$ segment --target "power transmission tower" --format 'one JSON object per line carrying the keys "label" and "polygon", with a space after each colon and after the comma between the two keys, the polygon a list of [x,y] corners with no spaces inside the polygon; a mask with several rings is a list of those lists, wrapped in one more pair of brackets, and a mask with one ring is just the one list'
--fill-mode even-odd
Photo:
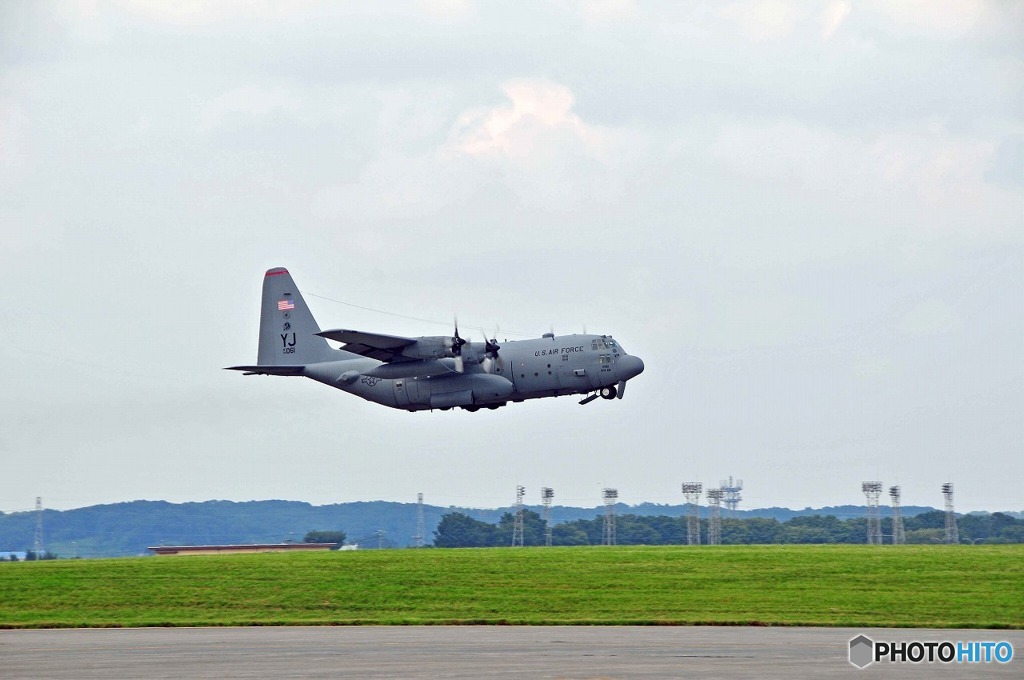
{"label": "power transmission tower", "polygon": [[954,487],[953,483],[949,482],[942,485],[942,491],[945,501],[945,542],[948,544],[959,544],[959,539],[957,522],[953,503]]}
{"label": "power transmission tower", "polygon": [[377,549],[384,549],[384,542],[385,530],[380,529],[375,532],[377,539]]}
{"label": "power transmission tower", "polygon": [[554,490],[549,487],[543,487],[541,491],[545,525],[545,547],[552,547],[551,505],[554,494]]}
{"label": "power transmission tower", "polygon": [[728,480],[722,480],[720,484],[723,494],[722,500],[725,506],[734,516],[738,504],[742,499],[740,493],[743,489],[743,480],[739,479],[734,481],[731,475]]}
{"label": "power transmission tower", "polygon": [[603,545],[616,545],[615,508],[618,496],[618,489],[606,488],[602,491],[605,508],[603,531]]}
{"label": "power transmission tower", "polygon": [[414,544],[417,549],[423,547],[425,531],[425,527],[423,507],[423,493],[418,493],[417,500],[417,529],[416,534],[414,537]]}
{"label": "power transmission tower", "polygon": [[878,481],[866,481],[862,483],[862,491],[865,493],[867,501],[867,544],[882,544],[880,518],[879,499],[882,489],[882,482]]}
{"label": "power transmission tower", "polygon": [[701,482],[684,482],[682,485],[682,492],[686,498],[687,508],[687,545],[700,545],[700,508],[699,503],[703,487]]}
{"label": "power transmission tower", "polygon": [[892,529],[892,541],[893,545],[898,545],[905,544],[905,532],[903,519],[901,509],[901,490],[899,486],[893,486],[888,489],[892,504],[892,515],[891,519]]}
{"label": "power transmission tower", "polygon": [[708,532],[708,545],[719,545],[721,542],[721,504],[724,494],[722,487],[716,489],[708,489],[706,493],[708,500],[709,513]]}
{"label": "power transmission tower", "polygon": [[43,509],[41,497],[37,497],[35,506],[36,514],[36,522],[34,538],[34,551],[36,560],[41,560],[43,557]]}
{"label": "power transmission tower", "polygon": [[523,500],[525,493],[525,488],[520,485],[517,488],[517,495],[513,527],[512,547],[522,547],[524,543]]}

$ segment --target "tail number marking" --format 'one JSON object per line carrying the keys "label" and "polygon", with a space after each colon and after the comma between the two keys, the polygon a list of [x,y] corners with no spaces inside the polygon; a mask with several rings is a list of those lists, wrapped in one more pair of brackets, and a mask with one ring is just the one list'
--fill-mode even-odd
{"label": "tail number marking", "polygon": [[282,333],[280,337],[282,341],[282,354],[295,354],[296,335],[293,331],[290,335],[290,342],[288,333]]}

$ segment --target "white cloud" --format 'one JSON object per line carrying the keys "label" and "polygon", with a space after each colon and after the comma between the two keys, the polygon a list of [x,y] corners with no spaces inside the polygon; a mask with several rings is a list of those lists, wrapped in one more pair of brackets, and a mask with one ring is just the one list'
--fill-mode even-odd
{"label": "white cloud", "polygon": [[[378,157],[363,167],[356,181],[322,187],[315,192],[311,206],[313,216],[319,220],[356,224],[379,223],[390,223],[433,215],[472,190],[474,185],[469,178],[459,181],[460,169],[457,165],[433,152],[418,156],[389,152]],[[373,252],[388,244],[378,235],[360,237],[356,245],[364,248],[366,252]],[[416,235],[410,233],[406,243],[415,240]],[[399,247],[401,243],[390,243],[394,247]]]}
{"label": "white cloud", "polygon": [[161,0],[119,0],[117,4],[130,13],[156,23],[183,27],[208,25],[238,18],[279,19],[286,16],[305,13],[309,8],[319,4],[313,0],[289,0],[289,2],[276,2],[272,0],[176,0],[172,3]]}
{"label": "white cloud", "polygon": [[7,101],[0,99],[0,183],[16,178],[25,164],[24,145],[25,130],[28,122],[25,115],[20,107],[12,101]]}
{"label": "white cloud", "polygon": [[589,21],[598,22],[619,22],[633,17],[636,12],[636,0],[582,0],[579,7],[583,17]]}
{"label": "white cloud", "polygon": [[950,305],[936,298],[931,298],[919,304],[898,320],[897,330],[902,336],[917,337],[935,335],[955,332],[963,328],[963,320],[959,313]]}
{"label": "white cloud", "polygon": [[[620,204],[628,182],[636,176],[632,169],[644,152],[644,140],[624,130],[590,125],[573,112],[574,98],[569,88],[551,81],[516,79],[501,87],[508,101],[492,107],[473,107],[455,115],[444,111],[445,102],[432,102],[429,93],[414,100],[398,95],[384,97],[378,114],[384,146],[361,168],[356,180],[319,187],[314,193],[311,205],[312,216],[321,223],[374,225],[388,233],[401,222],[421,225],[397,240],[376,235],[360,237],[349,245],[368,253],[419,247],[458,232],[445,223],[424,226],[443,212],[457,208],[464,217],[474,213],[479,200],[485,200],[489,221],[514,211],[535,211],[549,218],[554,215],[583,214],[599,206]],[[436,137],[442,112],[448,113],[447,140],[424,149],[422,142]],[[399,140],[387,138],[395,130]],[[525,229],[544,228],[536,224]]]}
{"label": "white cloud", "polygon": [[[962,469],[964,486],[985,486],[973,469],[1007,465],[1019,478],[1020,392],[1009,388],[971,413],[942,403],[970,403],[970,385],[1021,373],[1018,289],[1024,198],[1019,177],[1020,3],[754,2],[664,4],[556,2],[513,5],[438,3],[104,2],[7,4],[0,12],[0,155],[0,250],[5,287],[32,298],[12,312],[38,355],[61,356],[54,324],[75,329],[76,356],[102,356],[112,337],[123,336],[128,367],[145,377],[145,354],[183,346],[197,357],[172,377],[203,414],[222,414],[225,403],[244,403],[239,418],[166,438],[167,447],[188,453],[181,464],[231,447],[224,438],[273,421],[274,391],[290,391],[331,427],[291,428],[295,447],[374,458],[374,431],[396,430],[390,462],[407,470],[365,485],[299,493],[320,502],[400,495],[423,477],[415,450],[432,433],[452,450],[474,451],[497,421],[508,432],[559,432],[570,415],[592,436],[576,443],[525,436],[508,449],[551,461],[546,484],[574,478],[564,442],[602,454],[635,445],[648,451],[699,450],[730,458],[769,502],[829,503],[846,491],[827,463],[802,470],[816,492],[787,484],[764,459],[830,460],[854,447],[863,458],[897,450],[907,470],[975,445],[984,432],[985,465]],[[444,319],[457,307],[467,321],[510,329],[615,332],[649,367],[623,402],[580,409],[570,399],[523,404],[477,419],[396,413],[310,385],[219,376],[215,368],[252,357],[261,269],[283,263],[320,294],[409,316]],[[44,427],[73,403],[138,404],[138,426],[164,434],[169,411],[158,381],[103,369],[39,371],[10,344],[11,394],[4,405],[12,421],[40,424],[3,433],[13,456],[9,487],[32,489],[37,451],[96,451],[104,471],[138,449],[138,437],[112,442],[95,428]],[[417,336],[432,327],[322,302],[321,321]],[[72,488],[61,481],[41,491],[62,499],[117,500],[131,489],[85,474]],[[273,497],[281,493],[275,440],[238,496]],[[502,461],[494,459],[463,476],[483,504],[504,497]],[[219,472],[200,484],[161,483],[145,486],[155,495],[200,500],[225,485]],[[466,492],[442,479],[459,465],[438,448],[429,494]],[[220,322],[202,337],[187,319],[216,308]],[[632,429],[658,411],[658,402],[678,403],[680,416]],[[748,414],[779,415],[780,428],[766,427],[773,449]],[[93,291],[119,291],[117,309],[95,309]],[[771,398],[775,375],[791,379],[793,399]],[[631,495],[646,500],[657,484],[638,475]],[[894,434],[886,423],[932,413]],[[613,428],[589,427],[611,414]]]}
{"label": "white cloud", "polygon": [[510,101],[506,104],[494,107],[473,109],[460,115],[457,121],[452,144],[454,149],[470,155],[482,155],[495,154],[516,159],[521,159],[539,154],[546,155],[551,141],[577,142],[590,151],[599,153],[606,143],[605,133],[598,128],[585,124],[572,110],[574,98],[570,90],[562,85],[542,80],[515,80],[505,84],[502,89]]}
{"label": "white cloud", "polygon": [[989,24],[994,20],[997,13],[991,3],[981,0],[902,0],[895,2],[888,0],[882,0],[873,4],[874,8],[892,21],[897,27],[943,37],[955,37],[971,32],[983,24]]}
{"label": "white cloud", "polygon": [[[985,182],[985,172],[992,162],[995,146],[992,142],[954,134],[940,125],[925,123],[906,130],[884,132],[868,138],[842,134],[829,129],[789,120],[763,124],[731,124],[723,126],[712,145],[711,152],[716,161],[741,175],[775,183],[807,195],[860,201],[869,200],[878,206],[890,205],[903,209],[908,207],[941,219],[919,221],[920,226],[935,230],[947,225],[964,226],[961,220],[952,217],[972,211],[981,211],[1019,199]],[[1004,224],[969,224],[970,231],[999,230]]]}
{"label": "white cloud", "polygon": [[638,166],[650,161],[648,142],[643,135],[627,128],[615,128],[590,124],[574,112],[575,95],[565,86],[545,80],[520,79],[507,82],[502,88],[509,101],[497,106],[471,109],[459,115],[443,154],[467,159],[475,167],[499,175],[504,185],[515,194],[519,206],[536,209],[546,214],[584,214],[581,209],[598,210],[597,206],[621,206],[627,186],[642,175]]}
{"label": "white cloud", "polygon": [[847,144],[839,135],[826,129],[814,128],[795,121],[779,121],[768,125],[728,124],[721,128],[712,148],[713,155],[721,163],[745,175],[806,185],[807,181],[831,183],[832,173],[822,173],[823,167],[840,154],[846,155],[850,152],[842,148]]}
{"label": "white cloud", "polygon": [[831,38],[839,29],[846,19],[850,14],[852,8],[850,2],[843,0],[838,0],[831,3],[823,10],[819,16],[822,28],[822,37],[827,40]]}
{"label": "white cloud", "polygon": [[417,5],[426,13],[431,16],[443,19],[462,19],[470,16],[476,13],[476,7],[472,0],[418,0]]}
{"label": "white cloud", "polygon": [[199,129],[203,132],[209,132],[223,124],[235,115],[239,115],[253,119],[257,122],[278,111],[295,116],[303,109],[300,97],[284,89],[269,89],[250,85],[235,88],[216,97],[201,107],[198,116]]}
{"label": "white cloud", "polygon": [[889,133],[879,136],[868,148],[867,161],[880,180],[894,190],[910,194],[923,203],[934,205],[980,206],[988,201],[992,189],[985,184],[984,175],[995,150],[991,142],[955,136],[941,129]]}
{"label": "white cloud", "polygon": [[720,10],[719,15],[736,24],[742,34],[752,40],[767,41],[785,38],[792,34],[804,14],[802,9],[794,3],[781,0],[747,0],[749,1],[731,4]]}

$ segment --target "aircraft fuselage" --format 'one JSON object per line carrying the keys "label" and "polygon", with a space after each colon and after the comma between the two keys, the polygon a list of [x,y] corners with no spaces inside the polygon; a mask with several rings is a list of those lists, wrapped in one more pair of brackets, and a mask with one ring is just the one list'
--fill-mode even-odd
{"label": "aircraft fuselage", "polygon": [[510,401],[519,402],[534,398],[588,393],[610,388],[637,375],[644,367],[640,360],[624,352],[611,336],[589,335],[568,335],[502,342],[499,365],[489,366],[489,373],[479,364],[469,364],[462,373],[452,372],[441,375],[382,378],[372,374],[377,367],[395,365],[364,358],[348,359],[305,366],[301,374],[323,383],[386,406],[413,411],[457,406],[495,408]]}
{"label": "aircraft fuselage", "polygon": [[[474,342],[460,338],[456,324],[454,336],[405,337],[345,329],[321,331],[287,270],[280,267],[267,270],[263,283],[257,364],[228,367],[249,375],[304,376],[384,406],[411,411],[459,407],[473,411],[536,398],[575,394],[590,394],[581,403],[588,403],[599,396],[609,399],[622,396],[627,381],[644,371],[643,360],[626,353],[610,335],[545,335],[541,338],[497,343],[496,339]],[[341,349],[333,349],[327,340],[342,343]]]}

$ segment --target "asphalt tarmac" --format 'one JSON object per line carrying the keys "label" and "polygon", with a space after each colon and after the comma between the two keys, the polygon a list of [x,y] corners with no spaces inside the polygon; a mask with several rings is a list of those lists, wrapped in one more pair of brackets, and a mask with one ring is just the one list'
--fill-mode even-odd
{"label": "asphalt tarmac", "polygon": [[[788,678],[875,677],[1024,677],[1024,631],[727,627],[595,627],[416,626],[410,627],[301,627],[20,630],[0,631],[0,677],[5,679],[54,678],[498,678],[755,678],[762,680]],[[876,641],[1009,641],[1015,654],[1011,663],[891,664],[879,662],[859,670],[848,661],[849,641],[862,633]]]}

